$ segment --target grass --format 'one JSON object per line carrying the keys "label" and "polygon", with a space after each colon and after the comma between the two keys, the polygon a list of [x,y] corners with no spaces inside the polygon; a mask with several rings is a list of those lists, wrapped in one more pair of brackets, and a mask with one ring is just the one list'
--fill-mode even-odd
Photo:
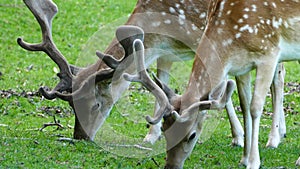
{"label": "grass", "polygon": [[[60,137],[72,137],[72,127],[74,123],[74,117],[69,106],[65,102],[58,100],[48,101],[36,96],[25,96],[13,95],[7,98],[1,97],[0,108],[0,168],[157,168],[156,162],[161,168],[164,163],[163,142],[157,147],[162,146],[161,150],[153,154],[148,154],[143,151],[138,151],[134,148],[114,148],[98,144],[82,141],[67,143],[56,140]],[[37,91],[38,87],[45,85],[53,87],[58,81],[55,72],[55,64],[43,53],[28,52],[20,48],[15,41],[17,37],[22,36],[27,42],[39,42],[41,38],[39,26],[30,12],[21,1],[1,0],[0,5],[1,44],[0,71],[0,90],[12,90],[18,93],[23,92]],[[135,0],[125,1],[109,1],[105,0],[97,1],[66,1],[59,0],[55,1],[59,8],[59,12],[53,22],[53,37],[58,47],[71,64],[76,64],[86,43],[95,32],[104,25],[109,25],[123,16],[127,16],[132,11],[135,4]],[[260,148],[262,163],[262,168],[295,168],[294,163],[300,152],[300,115],[300,93],[293,93],[285,97],[287,128],[287,137],[277,149],[266,149],[265,145],[270,128],[271,116],[265,113],[261,121]],[[217,120],[214,130],[206,129],[208,140],[196,146],[191,156],[186,162],[185,168],[244,168],[237,165],[242,155],[242,148],[231,147],[230,127],[225,113],[215,114]],[[118,133],[122,133],[124,138],[130,138],[124,141],[137,139],[141,140],[147,131],[145,120],[141,116],[140,112],[151,114],[153,99],[147,100],[139,92],[148,93],[136,90],[132,93],[125,93],[124,97],[114,108],[111,115],[99,133],[103,140],[109,140],[114,139],[120,142],[123,138],[117,138]],[[286,81],[298,83],[300,71],[297,63],[286,63],[287,74]],[[44,123],[54,122],[53,115],[62,124],[64,128],[49,127],[39,132]],[[271,112],[270,98],[268,98],[265,112]],[[234,101],[237,106],[236,92],[234,93]],[[131,158],[124,156],[126,150]],[[182,83],[174,78],[174,83]],[[176,72],[174,68],[173,73],[176,78]],[[131,99],[129,104],[126,97]],[[117,135],[112,135],[115,130]],[[291,90],[287,86],[286,91]],[[115,29],[111,29],[112,34]]]}

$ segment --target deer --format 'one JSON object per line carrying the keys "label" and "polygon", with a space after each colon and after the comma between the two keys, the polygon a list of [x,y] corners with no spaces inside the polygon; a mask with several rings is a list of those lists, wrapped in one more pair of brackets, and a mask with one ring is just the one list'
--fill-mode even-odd
{"label": "deer", "polygon": [[[46,99],[60,98],[68,102],[74,110],[76,116],[75,120],[74,135],[74,139],[84,139],[93,140],[94,135],[101,126],[105,119],[109,114],[114,101],[110,98],[105,97],[111,94],[108,85],[110,84],[109,80],[112,75],[112,70],[108,70],[105,64],[100,60],[93,65],[83,68],[78,68],[69,64],[59,50],[54,46],[56,53],[52,58],[53,53],[48,51],[48,55],[55,61],[63,72],[58,74],[61,81],[51,92],[47,91],[43,87],[39,90]],[[174,22],[170,25],[171,20],[167,19],[160,22],[152,18],[153,22],[141,22],[143,15],[137,15],[140,13],[144,13],[148,11],[159,13],[165,17],[167,13],[176,14],[183,17],[182,13],[188,13],[188,19],[194,22],[189,24],[190,28],[182,34],[193,32],[193,30],[204,29],[207,4],[207,0],[189,4],[193,6],[192,10],[187,11],[192,7],[187,4],[182,4],[183,8],[177,11],[176,10],[181,3],[176,1],[172,2],[142,1],[138,1],[135,9],[132,15],[126,24],[129,25],[137,25],[142,28],[155,29],[159,23],[164,23],[173,27],[173,23],[182,24]],[[47,1],[41,2],[37,0],[34,4],[30,1],[26,0],[25,3],[33,13],[40,23],[42,28],[49,30],[42,36],[47,36],[51,37],[51,29],[52,19],[57,12],[57,7],[52,1]],[[232,143],[235,145],[243,146],[243,132],[236,116],[232,105],[228,104],[227,109],[231,124],[233,139]],[[90,96],[77,100],[78,106],[74,104],[71,96],[62,95],[63,92],[81,93],[79,89],[85,89],[88,87],[81,87],[85,84],[97,79],[96,84],[103,87],[101,91],[97,90],[99,94],[95,95],[96,91],[93,91],[97,85],[91,86]],[[164,37],[160,35],[153,36],[153,34],[147,34],[145,44],[148,48],[155,46],[154,39],[158,39],[162,42],[169,43],[168,47],[175,49],[182,49],[184,45],[178,45],[178,41],[174,41],[174,39]],[[165,58],[158,58],[158,78],[167,83],[168,79],[168,75],[172,62]],[[115,39],[105,51],[118,59],[124,57],[124,52]],[[146,136],[144,140],[153,144],[161,135],[160,124],[151,126],[150,131]],[[285,134],[285,125],[283,111],[279,111],[283,120],[279,126],[281,132],[278,134],[278,129],[272,127],[271,133],[275,133],[275,137],[270,137],[270,140],[275,140],[275,146],[278,142],[280,134],[282,138]],[[85,116],[98,116],[98,120],[95,121],[89,125],[94,127],[83,127],[78,118],[81,113]],[[284,77],[280,76],[279,81],[274,85],[273,89],[278,92],[272,95],[282,97],[281,88],[275,86],[282,86]],[[188,48],[196,48],[197,40],[193,33],[186,41]],[[194,51],[188,49],[183,57],[188,59],[193,57]],[[33,50],[22,44],[22,39],[18,39],[19,44],[26,49]],[[44,11],[43,6],[50,6],[53,11]],[[117,85],[122,86],[126,86],[124,81],[120,81]],[[100,102],[105,103],[100,110]],[[87,119],[97,119],[96,117],[87,117]],[[283,103],[277,103],[273,105],[279,106]],[[281,108],[275,108],[275,110],[282,110],[282,105]],[[165,29],[160,30],[165,34]],[[174,27],[183,28],[178,25]],[[197,31],[200,35],[203,32]],[[178,34],[177,29],[174,33]],[[92,112],[98,111],[97,114]],[[272,120],[275,122],[277,118]],[[280,98],[275,101],[280,101]],[[98,77],[103,76],[102,79]],[[95,73],[98,72],[99,76]],[[42,16],[47,16],[46,18]]]}
{"label": "deer", "polygon": [[[249,118],[245,122],[246,129],[245,131],[246,137],[244,150],[242,159],[240,163],[246,166],[250,169],[257,169],[261,166],[258,144],[258,140],[260,120],[268,91],[278,67],[279,62],[300,61],[300,41],[299,36],[300,22],[299,18],[300,14],[300,2],[294,0],[290,1],[280,0],[259,2],[255,1],[213,0],[210,3],[207,18],[207,24],[198,46],[188,85],[185,92],[181,95],[175,94],[173,90],[163,83],[154,77],[154,82],[149,76],[145,68],[144,60],[145,50],[142,41],[138,39],[133,42],[134,57],[137,69],[137,74],[133,75],[124,72],[123,77],[130,82],[138,82],[142,84],[157,98],[160,108],[157,114],[153,117],[147,116],[146,120],[151,124],[157,124],[160,120],[164,119],[162,129],[166,139],[166,161],[165,168],[182,168],[186,159],[191,153],[196,141],[201,133],[203,123],[207,110],[224,108],[230,98],[234,85],[234,81],[226,79],[228,75],[236,76],[239,80],[237,86],[244,101],[242,107],[244,116]],[[251,70],[256,72],[255,83],[252,95],[251,93],[250,74]],[[299,158],[295,164],[299,166]]]}

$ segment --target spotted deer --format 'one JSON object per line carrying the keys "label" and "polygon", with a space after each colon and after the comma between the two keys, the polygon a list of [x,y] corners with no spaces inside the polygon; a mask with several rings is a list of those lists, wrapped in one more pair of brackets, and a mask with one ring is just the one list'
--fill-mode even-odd
{"label": "spotted deer", "polygon": [[[156,84],[148,75],[143,64],[144,52],[143,41],[135,40],[133,46],[137,69],[137,75],[123,74],[124,78],[129,81],[141,82],[159,101],[160,106],[159,113],[153,118],[147,116],[147,121],[151,124],[155,124],[164,117],[163,129],[167,143],[167,155],[165,168],[182,168],[185,160],[190,154],[201,131],[204,118],[205,110],[219,108],[223,108],[228,101],[233,89],[233,82],[227,80],[227,75],[233,75],[238,77],[239,81],[237,85],[244,102],[242,106],[245,117],[251,120],[245,120],[246,129],[245,134],[249,136],[245,143],[244,152],[241,163],[252,169],[257,169],[261,166],[258,144],[259,127],[265,99],[277,68],[278,63],[289,61],[293,61],[300,60],[300,40],[299,36],[300,22],[300,2],[296,0],[266,0],[262,2],[258,1],[212,0],[210,3],[206,28],[199,43],[188,85],[185,92],[181,95],[177,95],[166,85],[156,79]],[[251,94],[249,72],[254,69],[256,72],[253,94]],[[299,160],[295,163],[299,166]]]}

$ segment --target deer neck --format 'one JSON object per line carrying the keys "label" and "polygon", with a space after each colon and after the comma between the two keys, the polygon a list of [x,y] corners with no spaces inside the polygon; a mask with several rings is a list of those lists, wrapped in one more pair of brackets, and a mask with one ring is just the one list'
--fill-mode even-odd
{"label": "deer neck", "polygon": [[[186,91],[183,95],[181,100],[186,101],[192,104],[193,103],[202,100],[207,100],[209,92],[215,87],[226,79],[227,72],[226,63],[227,61],[220,57],[218,52],[215,47],[208,38],[202,38],[202,41],[201,41],[195,57],[192,70]],[[190,105],[188,104],[182,104],[185,105]]]}

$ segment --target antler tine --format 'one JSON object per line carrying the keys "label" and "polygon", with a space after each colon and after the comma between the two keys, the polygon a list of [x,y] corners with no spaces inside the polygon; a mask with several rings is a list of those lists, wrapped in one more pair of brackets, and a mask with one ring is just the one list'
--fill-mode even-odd
{"label": "antler tine", "polygon": [[124,25],[119,27],[118,27],[116,31],[116,37],[120,44],[121,44],[125,51],[125,55],[123,59],[132,54],[133,52],[132,45],[135,40],[138,39],[142,41],[144,41],[144,31],[140,27],[131,25]]}
{"label": "antler tine", "polygon": [[61,53],[57,48],[54,43],[52,39],[52,20],[56,14],[58,10],[57,6],[50,0],[24,0],[24,2],[33,14],[39,23],[42,31],[42,36],[43,42],[36,44],[32,44],[24,42],[22,38],[17,39],[18,44],[23,48],[30,51],[42,51],[46,53],[58,66],[60,70],[60,73],[58,73],[60,80],[59,84],[50,92],[47,92],[44,88],[40,88],[40,92],[48,99],[55,99],[55,92],[57,91],[61,92],[66,90],[70,91],[72,87],[72,82],[73,76],[71,72],[69,64]]}
{"label": "antler tine", "polygon": [[170,113],[171,113],[172,109],[173,109],[166,95],[165,94],[155,82],[151,79],[146,71],[145,67],[144,58],[144,48],[143,43],[141,40],[137,39],[133,42],[133,52],[136,65],[137,69],[137,74],[135,75],[130,75],[126,73],[123,74],[123,77],[128,81],[135,82],[139,82],[143,84],[157,99],[159,104],[160,104],[160,108],[158,112],[156,117],[153,118],[149,116],[146,116],[146,120],[151,124],[156,124],[163,118],[165,114]]}
{"label": "antler tine", "polygon": [[209,100],[196,102],[191,105],[186,109],[183,111],[181,115],[180,115],[175,111],[172,112],[172,117],[177,121],[182,123],[186,121],[194,119],[194,118],[197,113],[195,113],[195,112],[203,110],[216,109],[223,109],[229,100],[230,99],[235,87],[235,85],[234,81],[230,80],[228,80],[227,83],[222,83],[216,88],[223,88],[223,94],[220,95],[215,98],[209,98]]}
{"label": "antler tine", "polygon": [[172,117],[178,122],[183,123],[190,120],[195,119],[195,115],[197,115],[197,113],[194,113],[202,110],[206,110],[210,108],[213,103],[214,105],[215,101],[200,101],[193,104],[182,112],[182,114],[180,115],[175,111],[172,112]]}
{"label": "antler tine", "polygon": [[68,93],[66,94],[58,92],[55,92],[54,95],[59,98],[66,101],[72,101],[79,99],[83,96],[84,96],[84,93],[87,93],[87,90],[90,89],[90,86],[93,85],[98,82],[104,80],[112,78],[113,75],[115,70],[111,69],[106,69],[99,71],[92,75],[88,77],[86,81],[81,85],[79,89],[78,89],[72,93]]}
{"label": "antler tine", "polygon": [[106,62],[104,63],[110,67],[110,68],[115,69],[130,55],[131,55],[133,51],[132,48],[133,41],[136,39],[140,39],[142,42],[144,39],[144,31],[140,28],[136,26],[128,25],[125,25],[118,27],[116,31],[116,37],[119,42],[122,46],[125,51],[125,54],[123,58],[119,60],[115,59],[112,55],[101,53],[103,52],[97,51],[96,50],[96,54],[102,61]]}
{"label": "antler tine", "polygon": [[[104,61],[106,65],[113,69],[116,69],[122,61],[121,59],[121,61],[117,60],[111,55],[102,53],[103,52],[97,51],[96,50],[96,55],[103,61]],[[123,59],[125,58],[124,56]]]}

